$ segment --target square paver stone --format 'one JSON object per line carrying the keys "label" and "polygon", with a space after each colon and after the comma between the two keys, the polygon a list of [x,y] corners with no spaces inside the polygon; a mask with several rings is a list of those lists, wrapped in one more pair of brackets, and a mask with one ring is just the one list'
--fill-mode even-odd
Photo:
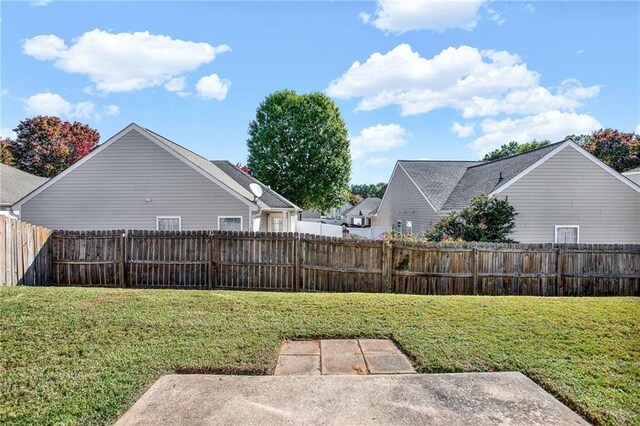
{"label": "square paver stone", "polygon": [[280,355],[320,355],[320,344],[318,340],[310,340],[306,341],[288,341],[283,344],[280,350]]}
{"label": "square paver stone", "polygon": [[321,375],[320,364],[320,355],[279,355],[274,375],[278,376],[289,375]]}
{"label": "square paver stone", "polygon": [[364,375],[368,374],[365,362],[363,356],[360,354],[336,355],[322,355],[322,375]]}
{"label": "square paver stone", "polygon": [[354,339],[334,339],[336,340],[328,339],[324,339],[320,341],[321,347],[321,353],[323,358],[328,355],[337,355],[358,354],[362,353],[358,344],[358,341]]}
{"label": "square paver stone", "polygon": [[364,354],[371,374],[408,374],[415,373],[415,370],[405,355],[370,355]]}
{"label": "square paver stone", "polygon": [[359,339],[360,345],[364,354],[381,354],[398,355],[402,354],[402,353],[391,340],[385,339]]}

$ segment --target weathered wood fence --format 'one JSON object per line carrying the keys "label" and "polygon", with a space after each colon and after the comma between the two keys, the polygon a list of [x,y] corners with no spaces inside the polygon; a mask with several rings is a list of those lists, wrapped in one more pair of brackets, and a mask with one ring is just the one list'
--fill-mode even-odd
{"label": "weathered wood fence", "polygon": [[46,228],[18,221],[4,216],[0,216],[0,286],[29,285],[51,283],[51,237],[52,231]]}
{"label": "weathered wood fence", "polygon": [[[1,239],[0,254],[4,254],[1,263],[5,272],[5,285],[25,284],[154,288],[235,289],[283,291],[372,292],[455,295],[621,296],[640,295],[640,245],[474,244],[442,244],[395,241],[350,240],[289,233],[274,233],[195,231],[172,232],[156,231],[50,231],[15,221],[11,226],[4,222],[5,235]],[[21,269],[13,270],[14,261],[7,262],[6,251],[17,252],[17,247],[26,247]],[[34,235],[39,228],[42,236],[34,239],[37,255],[29,251],[30,243],[13,230],[12,225]],[[21,238],[18,243],[6,243]]]}

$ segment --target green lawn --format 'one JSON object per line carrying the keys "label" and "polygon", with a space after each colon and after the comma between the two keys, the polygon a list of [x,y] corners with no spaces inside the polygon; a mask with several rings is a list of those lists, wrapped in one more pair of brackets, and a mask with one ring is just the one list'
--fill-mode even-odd
{"label": "green lawn", "polygon": [[24,424],[101,424],[114,422],[160,375],[174,371],[241,374],[270,374],[275,366],[277,352],[282,340],[318,337],[391,337],[409,354],[420,372],[521,371],[592,422],[607,424],[640,424],[640,299],[632,298],[433,297],[398,295],[330,294],[290,294],[274,293],[17,287],[0,289],[0,422]]}

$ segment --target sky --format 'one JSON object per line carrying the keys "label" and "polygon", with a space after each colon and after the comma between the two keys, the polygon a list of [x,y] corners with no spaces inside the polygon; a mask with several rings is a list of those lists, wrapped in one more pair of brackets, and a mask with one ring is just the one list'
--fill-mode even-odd
{"label": "sky", "polygon": [[66,120],[82,121],[99,130],[103,142],[133,121],[209,158],[246,163],[247,127],[263,97],[276,90],[291,89],[301,93],[323,91],[338,103],[351,139],[353,184],[388,181],[396,159],[473,160],[509,141],[562,140],[566,135],[587,133],[603,127],[640,132],[640,2],[508,2],[473,0],[455,2],[390,0],[342,2],[271,1],[257,2],[125,2],[75,2],[56,0],[1,1],[0,6],[1,61],[0,66],[0,133],[8,138],[20,120],[37,115],[57,115]]}

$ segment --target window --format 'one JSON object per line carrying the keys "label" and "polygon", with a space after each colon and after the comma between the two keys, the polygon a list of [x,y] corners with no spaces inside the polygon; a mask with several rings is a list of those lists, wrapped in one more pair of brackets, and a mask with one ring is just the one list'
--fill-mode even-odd
{"label": "window", "polygon": [[397,220],[396,225],[396,232],[398,233],[402,233],[402,222],[401,220]]}
{"label": "window", "polygon": [[181,231],[181,216],[157,216],[157,224],[156,229],[160,231]]}
{"label": "window", "polygon": [[274,232],[284,232],[284,218],[282,217],[272,217],[272,227],[271,231]]}
{"label": "window", "polygon": [[412,235],[412,221],[406,221],[406,227],[407,233],[408,235]]}
{"label": "window", "polygon": [[352,219],[352,224],[355,225],[360,225],[360,227],[363,223],[363,218],[361,217],[356,217]]}
{"label": "window", "polygon": [[575,225],[555,225],[555,242],[564,244],[565,243],[571,244],[575,244],[579,243],[579,226]]}
{"label": "window", "polygon": [[242,216],[218,216],[218,229],[221,231],[242,231]]}

